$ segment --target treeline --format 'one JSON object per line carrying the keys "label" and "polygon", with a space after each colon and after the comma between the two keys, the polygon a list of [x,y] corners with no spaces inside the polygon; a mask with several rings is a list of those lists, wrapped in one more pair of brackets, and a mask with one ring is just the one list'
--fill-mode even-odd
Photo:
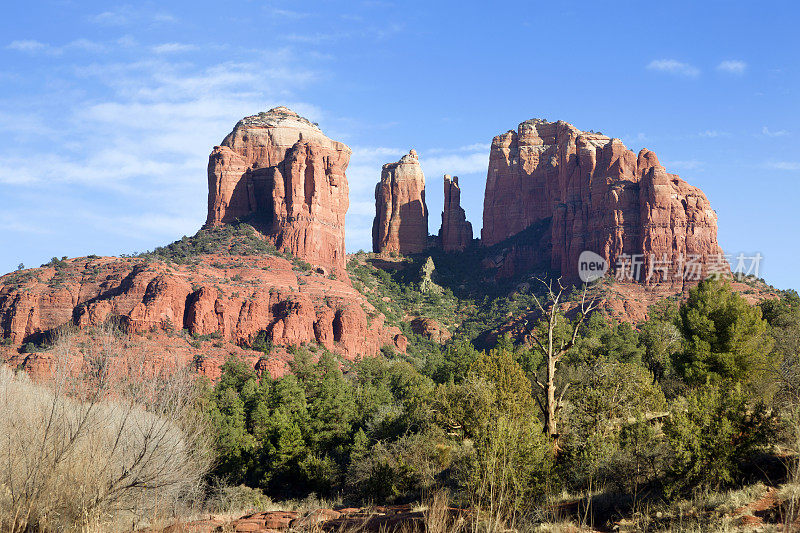
{"label": "treeline", "polygon": [[[219,459],[213,475],[231,483],[260,488],[276,499],[306,495],[339,496],[354,502],[410,501],[446,488],[458,504],[490,507],[509,517],[533,512],[547,494],[601,489],[628,498],[674,499],[699,488],[733,487],[750,480],[752,465],[776,452],[779,443],[795,452],[800,433],[798,359],[800,340],[800,300],[794,290],[754,307],[723,281],[709,280],[700,284],[681,305],[666,300],[651,310],[650,319],[636,327],[611,321],[597,311],[585,320],[556,313],[555,325],[544,318],[530,329],[531,338],[546,338],[551,330],[556,344],[570,346],[556,366],[558,435],[547,435],[543,429],[546,399],[541,383],[548,355],[541,345],[515,346],[506,338],[490,351],[477,351],[467,339],[455,339],[442,349],[431,349],[417,366],[405,361],[371,357],[352,364],[322,350],[296,349],[291,374],[279,379],[258,378],[250,367],[233,358],[224,365],[221,380],[203,392],[203,409],[211,423]],[[568,341],[580,321],[574,345]]]}

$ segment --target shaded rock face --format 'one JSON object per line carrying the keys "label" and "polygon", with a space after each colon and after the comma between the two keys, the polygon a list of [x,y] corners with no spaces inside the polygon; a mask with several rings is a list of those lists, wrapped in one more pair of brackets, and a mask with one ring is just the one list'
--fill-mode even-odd
{"label": "shaded rock face", "polygon": [[425,202],[425,179],[416,152],[412,150],[395,163],[385,164],[382,169],[381,178],[375,189],[376,215],[372,227],[373,249],[374,253],[395,252],[406,254],[419,253],[426,249],[428,242],[428,212]]}
{"label": "shaded rock face", "polygon": [[722,253],[717,241],[717,217],[704,193],[663,168],[653,152],[642,150],[638,155],[625,147],[621,141],[598,133],[584,132],[567,123],[533,119],[520,124],[518,129],[495,137],[492,142],[483,211],[482,246],[492,246],[518,234],[536,223],[549,224],[550,268],[571,280],[577,279],[579,255],[585,250],[591,250],[606,259],[612,271],[629,256],[640,255],[641,264],[628,267],[631,281],[683,284],[683,276],[678,274],[678,266],[667,272],[652,263],[679,265],[691,257],[702,266],[703,276],[707,273],[709,264],[717,262]]}
{"label": "shaded rock face", "polygon": [[105,258],[68,260],[64,266],[33,269],[0,277],[0,335],[13,346],[40,340],[45,333],[65,325],[83,327],[100,325],[113,317],[128,334],[156,332],[179,332],[184,328],[192,335],[211,336],[245,346],[263,330],[275,345],[284,346],[318,343],[350,359],[377,354],[385,344],[404,351],[405,341],[398,328],[384,326],[384,316],[348,283],[311,272],[299,272],[284,258],[269,256],[223,256],[207,255],[196,265],[169,265],[159,262],[139,262],[129,259]]}
{"label": "shaded rock face", "polygon": [[314,124],[285,107],[279,107],[257,115],[246,117],[237,123],[232,132],[210,154],[208,168],[208,182],[209,186],[207,228],[233,222],[240,218],[251,218],[278,248],[291,253],[313,264],[322,266],[338,273],[345,273],[344,233],[345,215],[349,205],[346,171],[351,151],[345,144],[331,140]]}
{"label": "shaded rock face", "polygon": [[439,234],[439,243],[444,252],[462,251],[468,247],[472,241],[473,235],[472,224],[466,220],[465,210],[460,206],[460,188],[457,176],[444,175],[444,206],[442,214],[442,223]]}

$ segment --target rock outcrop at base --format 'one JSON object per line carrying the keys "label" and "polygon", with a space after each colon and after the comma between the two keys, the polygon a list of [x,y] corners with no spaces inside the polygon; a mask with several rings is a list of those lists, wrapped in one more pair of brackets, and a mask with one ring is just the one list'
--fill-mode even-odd
{"label": "rock outcrop at base", "polygon": [[247,218],[265,233],[279,249],[289,252],[311,263],[338,273],[345,272],[344,224],[349,202],[346,172],[351,152],[350,148],[325,136],[318,126],[285,107],[276,107],[264,113],[246,117],[237,123],[233,130],[210,154],[208,168],[208,210],[206,227],[213,227]]}
{"label": "rock outcrop at base", "polygon": [[628,271],[622,276],[632,281],[683,284],[688,263],[704,277],[712,268],[729,271],[717,241],[717,216],[703,192],[664,170],[653,152],[642,150],[638,155],[625,147],[621,141],[598,133],[584,132],[563,121],[555,122],[533,119],[521,123],[516,130],[495,137],[492,142],[483,211],[482,246],[493,246],[538,224],[546,226],[547,239],[536,237],[550,249],[525,249],[525,243],[515,243],[516,267],[504,270],[518,270],[526,262],[519,259],[527,256],[532,262],[546,260],[552,270],[571,280],[577,279],[580,253],[587,250],[597,253],[606,260],[612,271],[623,268]]}
{"label": "rock outcrop at base", "polygon": [[471,244],[473,237],[473,232],[471,223],[467,221],[465,211],[460,205],[460,188],[457,176],[444,175],[444,206],[442,214],[442,224],[439,233],[439,241],[441,249],[446,252],[463,251]]}
{"label": "rock outcrop at base", "polygon": [[380,182],[376,186],[375,195],[376,213],[372,230],[373,252],[378,253],[393,252],[407,254],[420,253],[428,247],[428,211],[425,202],[425,178],[419,163],[416,151],[412,150],[397,162],[383,165]]}
{"label": "rock outcrop at base", "polygon": [[266,255],[229,256],[203,255],[195,264],[181,265],[151,260],[108,258],[82,258],[66,260],[57,265],[16,272],[0,277],[0,335],[11,348],[27,342],[40,343],[51,332],[66,325],[82,328],[99,325],[113,319],[129,334],[187,331],[191,335],[247,345],[262,331],[274,345],[286,346],[317,343],[350,359],[377,354],[385,344],[403,351],[406,340],[398,329],[384,325],[384,316],[348,283],[309,270],[305,271],[285,258]]}

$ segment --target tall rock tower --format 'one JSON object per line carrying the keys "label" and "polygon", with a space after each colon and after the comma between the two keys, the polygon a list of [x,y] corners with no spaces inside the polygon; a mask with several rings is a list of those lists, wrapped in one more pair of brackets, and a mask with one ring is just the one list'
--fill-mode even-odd
{"label": "tall rock tower", "polygon": [[428,231],[428,212],[425,202],[425,178],[419,163],[417,153],[412,149],[397,162],[383,165],[380,181],[375,189],[376,213],[372,230],[373,251],[377,253],[388,252],[397,252],[405,254],[421,253],[427,247]]}
{"label": "tall rock tower", "polygon": [[473,238],[473,232],[471,223],[467,221],[465,211],[460,205],[460,188],[457,176],[444,175],[444,206],[442,214],[442,224],[439,233],[439,240],[441,248],[446,252],[457,251],[462,251],[469,246]]}
{"label": "tall rock tower", "polygon": [[346,172],[351,152],[349,147],[324,135],[318,126],[285,107],[277,107],[240,120],[229,135],[210,154],[208,168],[209,193],[206,226],[211,227],[246,219],[262,231],[278,248],[289,252],[309,262],[345,274],[345,250],[344,245],[345,217],[349,204]]}

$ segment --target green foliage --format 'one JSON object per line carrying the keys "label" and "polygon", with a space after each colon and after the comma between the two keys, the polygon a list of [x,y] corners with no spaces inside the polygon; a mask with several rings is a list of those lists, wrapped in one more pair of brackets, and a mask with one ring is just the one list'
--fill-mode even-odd
{"label": "green foliage", "polygon": [[767,358],[772,346],[772,341],[766,333],[767,324],[761,317],[761,309],[750,305],[724,281],[710,279],[702,282],[690,292],[689,299],[680,307],[679,328],[686,340],[685,349],[675,357],[676,370],[689,384],[698,385],[709,381],[717,383],[724,380],[742,381],[751,380],[766,367]]}
{"label": "green foliage", "polygon": [[41,267],[52,267],[56,269],[56,270],[60,270],[67,267],[68,265],[66,256],[59,259],[56,257],[51,258],[49,262],[41,265]]}
{"label": "green foliage", "polygon": [[448,345],[444,350],[438,350],[430,352],[427,357],[424,365],[423,372],[438,383],[454,382],[459,383],[465,378],[468,372],[481,353],[470,343],[462,338]]}
{"label": "green foliage", "polygon": [[281,252],[250,224],[243,222],[232,224],[226,224],[219,227],[201,229],[195,235],[190,237],[186,236],[168,245],[156,248],[152,251],[134,255],[147,260],[159,260],[179,264],[193,264],[199,261],[200,256],[207,254],[238,256],[247,256],[270,255],[284,258],[293,263],[295,270],[306,271],[311,270],[311,265],[289,253]]}
{"label": "green foliage", "polygon": [[673,453],[673,458],[669,472],[671,476],[669,490],[672,494],[680,494],[698,486],[715,487],[732,485],[740,474],[741,463],[757,449],[768,445],[774,434],[773,422],[762,405],[751,406],[747,395],[740,386],[720,387],[709,384],[702,386],[691,392],[683,402],[678,402],[673,408],[671,417],[665,422],[664,432]]}
{"label": "green foliage", "polygon": [[[362,256],[348,265],[355,284],[388,320],[402,328],[410,342],[408,358],[386,349],[384,355],[349,363],[324,350],[312,352],[304,347],[289,347],[291,374],[280,379],[258,378],[250,366],[233,358],[224,364],[221,380],[207,392],[205,411],[213,426],[219,461],[214,475],[261,489],[273,497],[339,494],[354,501],[404,502],[418,499],[446,487],[464,503],[491,506],[506,517],[528,512],[549,491],[564,485],[573,492],[602,487],[632,494],[680,494],[697,486],[733,485],[742,480],[741,463],[773,439],[773,423],[752,393],[774,339],[773,358],[782,362],[785,375],[798,375],[790,354],[796,344],[800,314],[796,293],[771,302],[754,309],[721,282],[703,282],[680,308],[672,299],[650,308],[648,320],[636,326],[614,321],[598,311],[582,324],[576,343],[559,362],[557,392],[569,385],[560,407],[560,437],[556,445],[545,435],[533,393],[540,393],[534,381],[543,361],[541,350],[519,345],[510,336],[500,337],[490,351],[477,348],[490,342],[485,329],[525,314],[524,335],[546,338],[545,324],[535,318],[532,284],[480,294],[456,260],[436,256],[436,275],[442,291],[420,292],[418,259],[405,258],[379,269]],[[437,317],[456,335],[443,346],[414,335],[407,325],[407,316]],[[561,315],[553,336],[557,346],[571,337],[571,321]],[[251,347],[268,355],[273,347],[263,331],[252,340]]]}
{"label": "green foliage", "polygon": [[630,455],[631,450],[624,440],[628,425],[657,414],[665,409],[666,403],[663,393],[647,369],[636,363],[619,362],[602,357],[594,362],[573,370],[569,378],[571,385],[562,417],[563,434],[562,443],[564,450],[562,465],[564,480],[574,487],[584,486],[591,482],[620,481],[620,476],[616,475],[620,462]]}

